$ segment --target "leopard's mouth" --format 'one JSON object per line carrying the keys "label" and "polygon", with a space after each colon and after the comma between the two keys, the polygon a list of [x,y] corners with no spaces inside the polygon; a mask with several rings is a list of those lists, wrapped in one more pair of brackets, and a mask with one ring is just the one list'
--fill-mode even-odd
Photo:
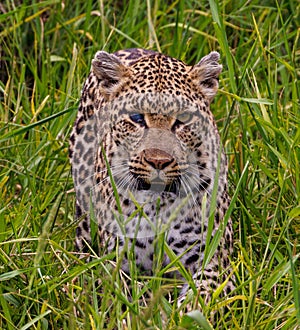
{"label": "leopard's mouth", "polygon": [[140,191],[151,191],[160,193],[165,192],[173,193],[178,196],[180,190],[181,182],[180,177],[177,177],[177,178],[168,183],[158,178],[150,182],[149,181],[142,178],[136,178],[137,186],[137,190]]}

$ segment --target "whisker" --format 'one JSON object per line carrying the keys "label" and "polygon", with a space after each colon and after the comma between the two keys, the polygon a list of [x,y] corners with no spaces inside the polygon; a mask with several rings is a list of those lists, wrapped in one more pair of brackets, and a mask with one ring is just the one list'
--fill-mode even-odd
{"label": "whisker", "polygon": [[[193,204],[192,203],[191,205],[191,207],[194,203],[195,206],[197,202],[198,201],[196,201],[192,190],[188,182],[185,178],[186,177],[181,177],[182,186],[184,190],[186,195],[189,195],[187,194],[191,193],[192,200],[193,200]],[[191,203],[191,202],[189,199],[189,203]]]}
{"label": "whisker", "polygon": [[[212,175],[208,175],[211,173],[206,173],[209,171],[205,168],[202,168],[195,164],[193,164],[188,167],[188,168],[183,171],[184,173],[188,172],[192,173],[196,176],[198,176],[200,173],[211,179],[213,179],[213,177]],[[204,172],[205,170],[205,174]]]}
{"label": "whisker", "polygon": [[[94,178],[95,174],[95,173],[100,174],[107,172],[107,168],[105,167],[98,171],[92,171],[94,172],[90,175],[84,178],[84,180],[80,181],[80,184],[84,184],[89,180]],[[121,164],[113,165],[111,168],[111,170],[112,172],[119,168],[122,169],[124,169],[124,171],[127,171],[126,166],[127,164],[124,165],[124,163],[119,163]]]}

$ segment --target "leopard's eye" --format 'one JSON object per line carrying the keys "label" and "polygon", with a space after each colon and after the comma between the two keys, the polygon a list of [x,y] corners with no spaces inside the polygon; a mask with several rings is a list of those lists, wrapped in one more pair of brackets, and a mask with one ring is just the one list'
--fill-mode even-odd
{"label": "leopard's eye", "polygon": [[188,123],[192,118],[192,114],[188,113],[180,113],[182,114],[178,114],[176,117],[177,120],[182,123]]}
{"label": "leopard's eye", "polygon": [[130,120],[131,120],[135,123],[140,124],[142,126],[146,126],[146,121],[145,123],[144,115],[142,114],[136,113],[138,114],[133,114],[129,116]]}

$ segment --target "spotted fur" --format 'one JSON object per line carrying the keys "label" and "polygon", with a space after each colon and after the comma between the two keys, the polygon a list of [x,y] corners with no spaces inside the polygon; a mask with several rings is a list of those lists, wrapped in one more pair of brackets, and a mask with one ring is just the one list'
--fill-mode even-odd
{"label": "spotted fur", "polygon": [[[70,156],[76,195],[76,216],[83,218],[77,229],[76,245],[81,250],[90,239],[90,205],[99,228],[100,242],[110,250],[114,249],[117,240],[121,250],[127,237],[130,247],[133,241],[137,265],[146,273],[151,274],[154,255],[153,244],[158,233],[164,233],[166,242],[176,255],[181,255],[180,261],[190,271],[201,294],[208,296],[224,279],[225,270],[229,267],[229,256],[232,252],[233,238],[231,220],[226,223],[220,243],[207,266],[203,270],[202,263],[207,242],[208,220],[211,209],[211,197],[215,180],[218,185],[212,238],[223,225],[223,219],[230,203],[227,193],[227,164],[213,116],[210,110],[210,104],[218,88],[218,77],[222,69],[217,52],[212,52],[194,66],[189,66],[178,60],[153,51],[138,49],[129,49],[110,54],[103,51],[97,52],[92,62],[92,68],[83,88],[77,116],[70,140]],[[116,194],[112,187],[116,184],[120,206],[116,202]],[[233,288],[231,279],[227,280],[227,292]],[[124,258],[123,269],[128,272],[128,262]],[[125,225],[120,225],[116,218],[129,222]],[[170,262],[165,255],[164,266]]]}

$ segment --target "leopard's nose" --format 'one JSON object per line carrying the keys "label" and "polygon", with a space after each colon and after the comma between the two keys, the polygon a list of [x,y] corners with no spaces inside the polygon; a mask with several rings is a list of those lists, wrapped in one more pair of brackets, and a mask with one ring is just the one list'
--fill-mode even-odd
{"label": "leopard's nose", "polygon": [[154,168],[158,170],[162,170],[172,163],[174,161],[174,157],[168,153],[162,150],[154,148],[148,148],[150,149],[145,149],[143,152],[145,161]]}

